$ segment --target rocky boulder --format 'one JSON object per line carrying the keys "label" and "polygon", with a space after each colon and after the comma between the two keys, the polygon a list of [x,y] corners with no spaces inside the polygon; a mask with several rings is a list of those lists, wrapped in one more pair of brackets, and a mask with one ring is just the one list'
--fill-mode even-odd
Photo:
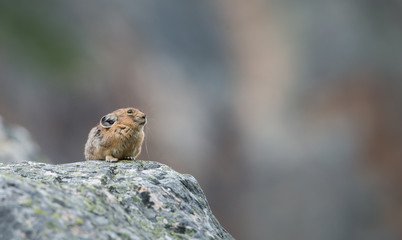
{"label": "rocky boulder", "polygon": [[13,163],[25,161],[34,161],[43,160],[39,155],[39,148],[37,144],[33,141],[29,132],[24,128],[20,126],[12,125],[6,125],[0,115],[0,162],[7,163]]}
{"label": "rocky boulder", "polygon": [[89,161],[58,165],[53,165],[41,163],[27,162],[12,164],[0,164],[0,239],[138,239],[233,239],[231,235],[222,227],[212,213],[204,194],[194,177],[186,174],[179,174],[167,166],[156,162],[144,161],[124,161],[113,164],[101,161]]}

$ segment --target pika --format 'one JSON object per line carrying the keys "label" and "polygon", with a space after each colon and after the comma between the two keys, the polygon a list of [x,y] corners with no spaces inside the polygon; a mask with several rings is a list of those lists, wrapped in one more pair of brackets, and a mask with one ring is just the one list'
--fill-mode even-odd
{"label": "pika", "polygon": [[144,131],[144,127],[147,122],[146,116],[147,115],[135,108],[123,108],[117,110],[102,117],[99,124],[89,131],[88,139],[85,145],[85,160],[104,160],[108,162],[116,162],[123,159],[130,160],[134,160],[140,153],[143,140],[145,136]]}

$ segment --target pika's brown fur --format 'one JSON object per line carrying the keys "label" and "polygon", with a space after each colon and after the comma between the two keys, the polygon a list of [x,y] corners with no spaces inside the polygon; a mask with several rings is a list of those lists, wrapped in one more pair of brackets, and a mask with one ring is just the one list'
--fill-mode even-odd
{"label": "pika's brown fur", "polygon": [[142,112],[135,108],[123,108],[117,110],[102,117],[100,121],[100,124],[91,129],[85,147],[85,160],[105,160],[109,162],[117,162],[118,160],[129,159],[133,160],[140,154],[142,143],[144,139],[144,126],[146,123],[146,115]]}

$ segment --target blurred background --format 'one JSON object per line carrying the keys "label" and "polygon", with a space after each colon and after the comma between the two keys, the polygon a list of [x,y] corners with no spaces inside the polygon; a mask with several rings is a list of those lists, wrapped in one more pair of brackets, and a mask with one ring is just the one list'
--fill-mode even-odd
{"label": "blurred background", "polygon": [[397,0],[376,1],[372,0],[279,0],[163,1],[151,0],[41,1],[0,1],[0,113],[4,122],[25,127],[40,148],[40,154],[53,163],[66,163],[84,160],[83,152],[88,133],[103,115],[121,107],[135,106],[149,115],[143,152],[139,158],[165,163],[180,172],[194,175],[200,183],[218,220],[236,239],[307,239],[312,240],[365,239],[402,239],[402,66],[402,2]]}

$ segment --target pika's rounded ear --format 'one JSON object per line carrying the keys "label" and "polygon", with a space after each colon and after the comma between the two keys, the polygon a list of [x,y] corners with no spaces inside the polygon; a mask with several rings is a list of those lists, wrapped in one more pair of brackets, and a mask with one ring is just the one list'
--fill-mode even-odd
{"label": "pika's rounded ear", "polygon": [[108,114],[108,115],[103,116],[100,121],[100,125],[105,128],[109,128],[113,126],[116,122],[117,121],[117,117],[116,116],[112,114]]}

